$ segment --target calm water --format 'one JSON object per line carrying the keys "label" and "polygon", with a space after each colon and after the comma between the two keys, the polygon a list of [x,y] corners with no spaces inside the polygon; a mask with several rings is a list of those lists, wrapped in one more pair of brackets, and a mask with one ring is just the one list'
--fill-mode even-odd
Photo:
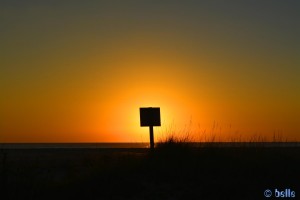
{"label": "calm water", "polygon": [[148,148],[149,144],[143,143],[2,143],[1,145],[0,143],[0,148],[7,149],[43,149],[47,148],[54,149],[76,149],[81,148],[88,149],[109,148]]}
{"label": "calm water", "polygon": [[[89,149],[96,149],[111,148],[115,149],[120,148],[149,148],[149,144],[147,143],[0,143],[0,149],[76,149],[80,148]],[[199,147],[203,146],[224,147],[300,147],[300,143],[298,142],[281,142],[261,143],[257,143],[253,142],[249,143],[243,143],[219,142],[216,142],[212,143],[191,143],[192,146]]]}

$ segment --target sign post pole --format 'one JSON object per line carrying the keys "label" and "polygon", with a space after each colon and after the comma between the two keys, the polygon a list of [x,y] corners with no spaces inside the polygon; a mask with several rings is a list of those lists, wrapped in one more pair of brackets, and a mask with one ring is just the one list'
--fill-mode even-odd
{"label": "sign post pole", "polygon": [[154,147],[154,139],[153,126],[149,126],[150,134],[150,149],[152,149],[153,151]]}
{"label": "sign post pole", "polygon": [[154,148],[154,134],[153,127],[156,126],[161,126],[160,113],[160,109],[159,107],[153,108],[154,107],[150,107],[146,108],[140,108],[140,126],[142,127],[149,126],[150,138],[150,149],[153,150]]}

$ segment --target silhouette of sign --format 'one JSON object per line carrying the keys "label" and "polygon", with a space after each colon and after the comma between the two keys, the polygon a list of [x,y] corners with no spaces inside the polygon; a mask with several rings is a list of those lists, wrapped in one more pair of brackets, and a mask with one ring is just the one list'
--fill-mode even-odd
{"label": "silhouette of sign", "polygon": [[154,108],[150,107],[148,108],[140,108],[140,127],[149,126],[150,138],[150,148],[153,149],[154,149],[154,135],[153,126],[161,126],[160,113],[160,108],[158,107]]}
{"label": "silhouette of sign", "polygon": [[148,126],[161,126],[160,113],[160,108],[155,108],[149,107],[151,108],[140,108],[140,125],[141,127]]}

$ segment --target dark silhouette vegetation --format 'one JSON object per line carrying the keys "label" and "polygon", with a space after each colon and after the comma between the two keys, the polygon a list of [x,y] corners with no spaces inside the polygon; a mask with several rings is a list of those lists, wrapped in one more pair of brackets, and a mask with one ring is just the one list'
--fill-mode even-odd
{"label": "dark silhouette vegetation", "polygon": [[158,142],[154,151],[147,149],[25,149],[1,149],[1,188],[5,188],[2,193],[3,199],[150,199],[244,199],[264,199],[263,193],[265,189],[272,188],[284,189],[284,187],[294,188],[297,193],[300,177],[299,171],[300,165],[300,147],[277,147],[251,146],[226,147],[206,146],[197,147],[187,140],[169,137],[165,140]]}

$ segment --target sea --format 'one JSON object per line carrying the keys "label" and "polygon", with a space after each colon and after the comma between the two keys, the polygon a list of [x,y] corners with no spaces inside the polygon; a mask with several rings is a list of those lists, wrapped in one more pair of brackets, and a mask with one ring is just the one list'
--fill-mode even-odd
{"label": "sea", "polygon": [[[149,148],[149,143],[0,143],[0,149],[134,149],[142,149]],[[193,147],[300,147],[300,142],[204,142],[193,142],[189,144]]]}
{"label": "sea", "polygon": [[117,149],[136,148],[149,148],[149,144],[147,143],[0,143],[0,149]]}

